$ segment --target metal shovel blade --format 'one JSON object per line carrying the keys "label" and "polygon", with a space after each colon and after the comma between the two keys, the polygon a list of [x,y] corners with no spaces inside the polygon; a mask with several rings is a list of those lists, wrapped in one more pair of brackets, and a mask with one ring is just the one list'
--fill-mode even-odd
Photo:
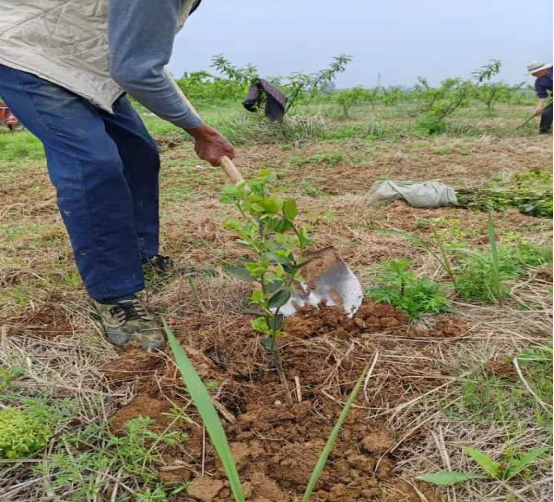
{"label": "metal shovel blade", "polygon": [[348,316],[352,317],[361,305],[363,297],[363,292],[361,284],[355,275],[341,258],[335,248],[329,247],[313,253],[305,257],[310,261],[302,270],[302,276],[304,280],[293,293],[291,298],[279,311],[287,316],[292,315],[303,306],[310,305],[317,307],[321,305],[334,306],[342,306]]}

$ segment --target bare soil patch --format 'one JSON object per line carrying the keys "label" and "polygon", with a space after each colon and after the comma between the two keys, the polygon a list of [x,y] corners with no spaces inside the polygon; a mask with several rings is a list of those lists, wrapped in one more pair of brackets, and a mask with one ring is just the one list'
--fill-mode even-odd
{"label": "bare soil patch", "polygon": [[[430,501],[440,500],[428,486],[419,482],[406,483],[396,469],[397,458],[392,450],[398,438],[383,419],[370,419],[366,407],[387,405],[393,407],[436,387],[437,381],[450,373],[426,355],[426,348],[432,341],[414,343],[414,335],[405,315],[392,307],[367,300],[351,320],[337,307],[305,308],[286,323],[288,336],[282,340],[282,359],[294,402],[288,405],[286,393],[263,348],[252,331],[247,316],[234,316],[230,329],[224,330],[208,316],[198,316],[191,321],[172,320],[173,327],[205,382],[218,382],[213,396],[223,409],[227,433],[246,489],[252,501],[290,502],[303,491],[318,457],[350,391],[363,368],[378,350],[415,351],[416,357],[388,371],[384,368],[375,376],[377,392],[358,399],[320,480],[314,500],[325,501],[421,501],[418,491]],[[167,424],[166,413],[173,405],[187,402],[176,367],[164,357],[144,353],[132,346],[104,371],[111,380],[135,380],[139,394],[132,402],[122,407],[112,419],[112,430],[120,431],[128,419],[147,416],[156,419],[157,428]],[[228,502],[233,500],[219,461],[200,427],[184,425],[191,439],[183,446],[187,453],[177,452],[168,459],[168,464],[177,466],[170,476],[194,480],[189,491],[195,501]],[[426,336],[451,336],[452,322],[438,322]],[[202,470],[211,477],[199,477]],[[443,325],[448,333],[442,334]]]}

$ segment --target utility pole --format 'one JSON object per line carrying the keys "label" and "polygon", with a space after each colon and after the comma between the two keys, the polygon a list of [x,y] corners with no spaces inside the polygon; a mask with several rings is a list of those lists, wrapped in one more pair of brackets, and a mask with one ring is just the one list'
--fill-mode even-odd
{"label": "utility pole", "polygon": [[377,76],[377,88],[381,88],[381,73],[379,72]]}

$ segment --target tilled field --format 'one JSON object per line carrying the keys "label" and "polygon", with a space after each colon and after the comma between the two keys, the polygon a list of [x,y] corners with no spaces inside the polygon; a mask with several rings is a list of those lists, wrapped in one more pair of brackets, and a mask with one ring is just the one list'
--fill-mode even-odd
{"label": "tilled field", "polygon": [[[348,396],[365,365],[373,365],[315,491],[313,501],[435,502],[441,500],[474,501],[509,498],[539,502],[549,497],[548,468],[543,461],[535,469],[534,481],[484,482],[437,490],[414,476],[445,469],[472,470],[460,449],[472,445],[493,454],[503,448],[509,423],[498,426],[454,413],[450,406],[460,400],[461,384],[476,368],[519,386],[521,382],[505,358],[533,345],[549,342],[552,268],[531,268],[524,277],[510,283],[513,297],[500,304],[475,304],[454,299],[451,312],[413,322],[392,306],[367,299],[353,320],[333,308],[306,310],[287,320],[281,353],[289,390],[284,387],[245,314],[247,286],[225,276],[197,279],[153,277],[145,297],[148,304],[166,317],[204,381],[210,383],[248,496],[251,502],[292,502],[302,494],[318,456]],[[123,435],[126,421],[138,417],[154,418],[153,430],[176,427],[190,436],[186,443],[166,449],[157,468],[159,480],[170,487],[191,481],[187,490],[173,496],[174,501],[229,502],[233,500],[222,469],[191,404],[169,351],[150,355],[134,346],[119,352],[102,340],[73,267],[69,244],[55,207],[55,197],[40,159],[1,162],[0,215],[0,316],[2,328],[1,365],[21,364],[29,370],[21,377],[29,395],[47,394],[53,401],[67,397],[80,400],[82,413],[72,426],[109,419],[111,433]],[[297,198],[302,221],[311,225],[318,246],[334,245],[368,288],[381,261],[410,256],[418,273],[440,280],[440,268],[428,253],[406,239],[369,230],[364,225],[386,226],[429,238],[436,226],[460,234],[477,249],[487,244],[487,215],[463,209],[414,209],[401,202],[373,209],[365,197],[371,184],[379,178],[421,180],[440,179],[456,187],[479,187],[493,178],[551,165],[550,137],[460,138],[446,136],[434,139],[403,139],[383,142],[355,140],[295,146],[259,145],[241,148],[237,163],[247,178],[263,167],[273,167],[279,174],[279,188]],[[162,139],[164,252],[185,263],[217,266],[236,261],[245,254],[229,231],[219,226],[234,210],[218,202],[223,181],[218,169],[195,163],[190,144]],[[552,220],[535,218],[510,210],[494,215],[500,238],[516,232],[537,245],[551,242]],[[43,500],[49,489],[28,470],[10,464],[0,479],[0,493],[11,494],[7,500]],[[548,441],[548,434],[528,416],[522,416],[510,440],[510,447],[535,447]],[[339,151],[340,160],[303,163],[297,160]],[[170,412],[175,408],[186,408],[189,421],[175,423]],[[98,500],[118,500],[114,483]],[[132,483],[123,475],[119,483]]]}

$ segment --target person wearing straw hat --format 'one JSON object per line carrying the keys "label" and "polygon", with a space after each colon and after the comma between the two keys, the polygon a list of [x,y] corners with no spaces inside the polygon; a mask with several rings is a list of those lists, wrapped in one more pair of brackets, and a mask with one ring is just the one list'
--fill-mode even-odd
{"label": "person wearing straw hat", "polygon": [[553,74],[552,63],[546,64],[541,61],[534,61],[527,66],[528,73],[536,78],[535,84],[535,88],[539,101],[538,105],[535,111],[535,116],[541,116],[539,132],[543,134],[548,133],[551,129],[553,121],[553,108],[552,103],[553,81]]}

